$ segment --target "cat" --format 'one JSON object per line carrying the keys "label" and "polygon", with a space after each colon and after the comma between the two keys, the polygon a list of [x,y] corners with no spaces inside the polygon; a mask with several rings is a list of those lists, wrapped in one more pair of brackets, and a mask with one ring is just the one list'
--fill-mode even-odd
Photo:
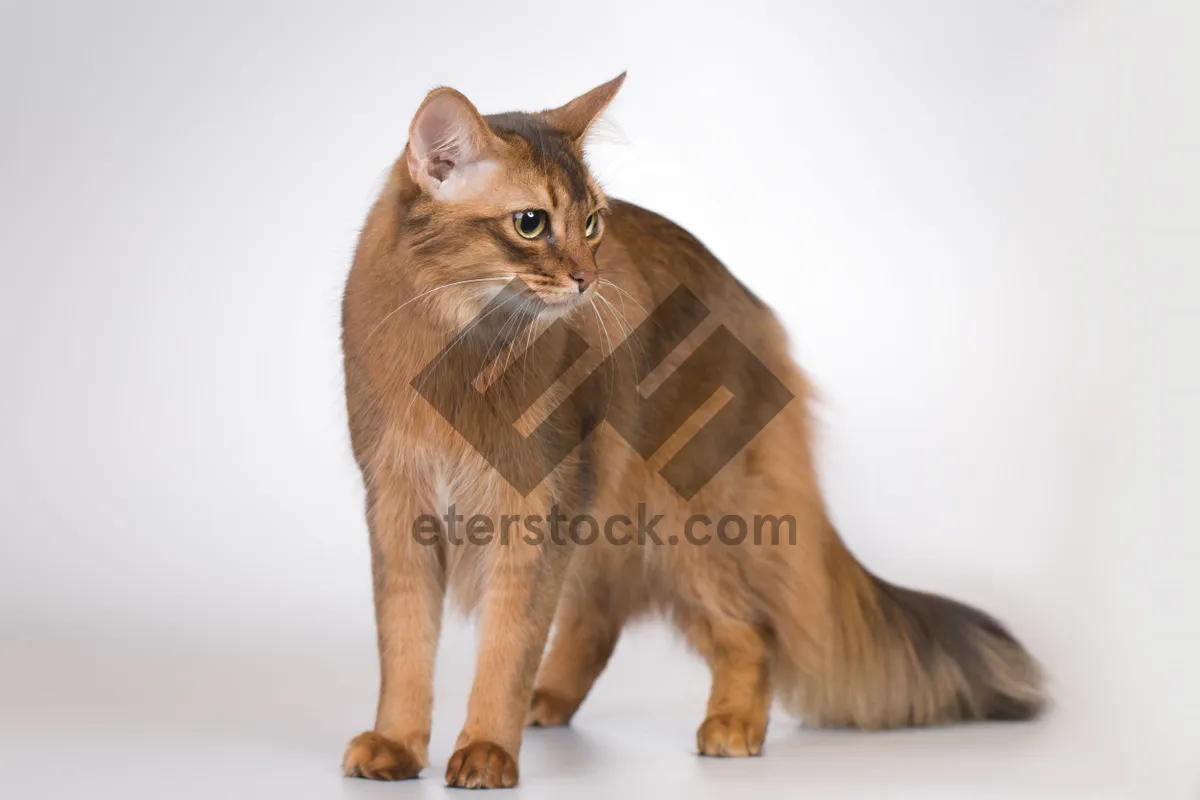
{"label": "cat", "polygon": [[[626,623],[652,613],[668,617],[712,669],[711,693],[695,746],[707,757],[761,754],[773,698],[810,725],[879,729],[972,720],[1033,718],[1046,704],[1040,666],[999,622],[967,605],[885,583],[856,562],[830,523],[814,472],[808,386],[771,311],[689,233],[657,214],[606,196],[584,163],[583,142],[626,78],[624,74],[551,111],[481,115],[464,95],[446,87],[429,92],[412,119],[407,142],[361,232],[343,301],[344,373],[351,442],[365,485],[381,675],[375,727],[352,740],[342,761],[345,775],[382,780],[412,779],[427,765],[435,655],[446,595],[478,616],[479,648],[466,720],[444,776],[451,787],[488,788],[515,786],[524,726],[567,725],[602,671]],[[657,517],[651,537],[510,536],[507,541],[454,535],[454,515],[514,519],[517,532],[559,510],[598,519]],[[789,523],[788,539],[717,535],[698,542],[692,522],[714,520],[745,533],[750,516]]]}

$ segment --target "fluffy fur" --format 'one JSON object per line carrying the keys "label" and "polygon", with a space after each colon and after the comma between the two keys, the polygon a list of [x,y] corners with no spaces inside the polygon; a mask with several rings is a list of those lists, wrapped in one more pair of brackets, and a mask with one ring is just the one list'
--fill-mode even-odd
{"label": "fluffy fur", "polygon": [[[984,613],[947,599],[896,587],[871,575],[849,553],[828,520],[813,469],[806,379],[789,357],[784,333],[771,312],[690,234],[662,217],[629,203],[607,199],[584,165],[582,140],[625,79],[623,75],[555,110],[482,116],[463,95],[445,88],[430,93],[413,120],[407,145],[365,224],[344,296],[344,359],[351,437],[366,487],[381,665],[381,688],[375,727],[352,741],[344,759],[345,774],[386,780],[413,777],[427,764],[434,659],[445,594],[479,615],[480,647],[467,718],[445,776],[450,786],[514,786],[523,726],[567,724],[603,669],[625,624],[650,612],[669,617],[712,668],[712,692],[697,735],[697,749],[705,755],[742,756],[761,753],[773,696],[810,724],[875,729],[985,719],[1026,719],[1038,713],[1044,702],[1037,664],[1003,627]],[[414,379],[448,347],[494,365],[482,375],[456,374],[434,390],[453,394],[490,386],[497,406],[528,433],[681,283],[713,313],[680,344],[668,332],[640,335],[615,363],[637,374],[637,358],[667,356],[637,391],[598,391],[574,421],[591,434],[533,491],[522,497],[414,390]],[[600,403],[636,418],[642,403],[719,325],[725,325],[796,397],[696,495],[685,501],[656,473],[721,407],[716,396],[646,459],[607,425],[587,425]],[[435,545],[421,545],[411,533],[420,514],[442,515],[451,503],[462,516],[543,515],[555,504],[602,519],[620,513],[636,518],[639,503],[664,518],[657,530],[664,540],[694,514],[792,515],[799,534],[794,541],[656,545],[526,543],[452,545],[442,529]],[[586,355],[531,404],[527,384],[563,358],[570,341],[554,321],[560,319],[589,345]],[[533,317],[530,303],[518,302],[461,333],[503,286],[518,276],[548,308]],[[757,393],[752,370],[720,364],[727,394],[752,402]],[[529,208],[547,211],[547,234],[530,241],[517,234],[512,215]],[[700,388],[697,377],[684,375],[669,385],[683,403]],[[584,230],[595,211],[601,218],[592,238]],[[556,635],[542,657],[553,619]]]}

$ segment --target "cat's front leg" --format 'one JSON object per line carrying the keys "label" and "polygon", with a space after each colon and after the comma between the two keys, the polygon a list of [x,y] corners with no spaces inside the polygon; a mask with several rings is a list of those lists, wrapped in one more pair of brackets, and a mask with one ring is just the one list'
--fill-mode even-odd
{"label": "cat's front leg", "polygon": [[[467,719],[447,768],[446,781],[449,786],[469,788],[508,788],[518,782],[518,757],[535,678],[570,557],[570,547],[565,526],[552,536],[548,526],[545,537],[539,541],[533,536],[517,536],[483,545],[488,579],[480,607],[479,642],[475,679],[469,700]],[[529,512],[544,514],[545,504],[525,501],[523,505]]]}
{"label": "cat's front leg", "polygon": [[381,682],[375,727],[351,740],[342,761],[345,775],[380,780],[401,780],[415,777],[427,763],[433,696],[433,669],[440,630],[445,587],[444,561],[436,544],[414,535],[414,521],[430,509],[419,509],[413,485],[401,475],[380,474],[369,489],[367,515],[370,534]]}

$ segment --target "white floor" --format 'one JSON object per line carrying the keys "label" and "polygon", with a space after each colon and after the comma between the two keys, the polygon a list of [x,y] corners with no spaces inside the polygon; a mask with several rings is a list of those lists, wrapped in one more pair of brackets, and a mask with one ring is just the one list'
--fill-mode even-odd
{"label": "white floor", "polygon": [[[373,644],[364,636],[321,642],[216,639],[158,632],[103,638],[9,631],[0,670],[0,796],[11,798],[95,798],[286,797],[403,798],[442,795],[441,774],[461,718],[471,661],[470,630],[451,628],[440,656],[438,699],[431,764],[421,780],[389,785],[342,778],[338,768],[343,743],[371,721],[375,675]],[[706,676],[702,666],[659,629],[647,628],[628,636],[571,729],[530,731],[523,751],[519,797],[729,797],[733,794],[790,797],[1188,797],[1186,779],[1138,762],[1118,744],[1123,720],[1103,720],[1067,700],[1042,722],[1020,725],[1000,724],[883,734],[809,731],[777,712],[763,758],[739,761],[699,759],[690,748],[703,705]]]}

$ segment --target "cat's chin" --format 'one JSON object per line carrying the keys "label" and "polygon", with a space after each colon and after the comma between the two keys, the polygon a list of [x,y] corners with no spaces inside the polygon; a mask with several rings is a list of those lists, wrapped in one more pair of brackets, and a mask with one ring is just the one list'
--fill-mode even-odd
{"label": "cat's chin", "polygon": [[565,316],[585,303],[587,299],[586,295],[575,294],[569,295],[549,297],[542,297],[543,307],[538,316],[541,320],[554,320]]}

